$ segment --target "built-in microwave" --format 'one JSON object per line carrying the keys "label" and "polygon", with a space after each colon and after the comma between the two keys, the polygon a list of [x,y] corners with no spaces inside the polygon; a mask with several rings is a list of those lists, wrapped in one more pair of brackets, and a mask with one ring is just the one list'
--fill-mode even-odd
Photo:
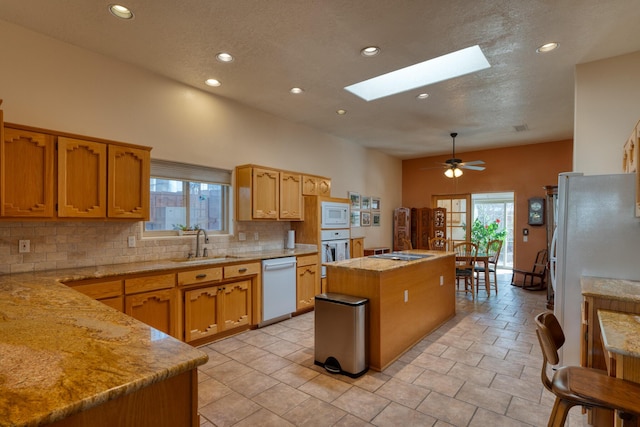
{"label": "built-in microwave", "polygon": [[321,204],[321,228],[325,229],[346,228],[350,228],[349,204],[346,203],[323,201]]}

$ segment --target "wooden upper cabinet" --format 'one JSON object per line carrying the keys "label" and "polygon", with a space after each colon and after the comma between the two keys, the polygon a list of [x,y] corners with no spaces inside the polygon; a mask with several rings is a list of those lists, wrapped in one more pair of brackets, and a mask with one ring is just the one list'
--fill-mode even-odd
{"label": "wooden upper cabinet", "polygon": [[280,201],[279,218],[285,220],[303,220],[302,177],[300,174],[295,174],[284,172],[280,172]]}
{"label": "wooden upper cabinet", "polygon": [[54,216],[54,163],[55,137],[48,134],[6,127],[0,148],[0,215],[4,217],[21,217],[50,218]]}
{"label": "wooden upper cabinet", "polygon": [[58,217],[94,218],[106,218],[107,160],[107,145],[102,143],[64,137],[58,137]]}
{"label": "wooden upper cabinet", "polygon": [[109,218],[127,218],[148,220],[149,216],[150,172],[150,152],[146,150],[123,146],[109,145],[108,150],[108,208],[107,213]]}
{"label": "wooden upper cabinet", "polygon": [[257,219],[277,219],[279,216],[278,208],[279,186],[279,172],[274,170],[254,168],[252,173],[253,179],[253,188],[252,192],[253,204],[253,217]]}
{"label": "wooden upper cabinet", "polygon": [[309,195],[330,196],[331,184],[331,180],[328,178],[310,175],[303,175],[303,182],[302,195]]}

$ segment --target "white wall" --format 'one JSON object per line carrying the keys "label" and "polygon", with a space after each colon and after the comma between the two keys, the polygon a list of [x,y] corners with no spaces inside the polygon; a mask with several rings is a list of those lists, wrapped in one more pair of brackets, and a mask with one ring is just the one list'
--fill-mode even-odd
{"label": "white wall", "polygon": [[575,97],[574,148],[574,170],[588,174],[622,173],[622,164],[623,146],[640,118],[640,51],[634,53],[578,65],[576,67]]}
{"label": "white wall", "polygon": [[0,44],[2,48],[2,66],[0,70],[0,95],[5,121],[15,123],[143,145],[153,146],[152,157],[230,169],[239,164],[251,163],[331,177],[333,197],[347,197],[348,190],[380,197],[383,205],[382,226],[354,229],[353,236],[366,236],[365,246],[390,246],[392,230],[392,209],[401,203],[401,161],[330,135],[285,120],[159,76],[121,62],[107,58],[0,20]]}

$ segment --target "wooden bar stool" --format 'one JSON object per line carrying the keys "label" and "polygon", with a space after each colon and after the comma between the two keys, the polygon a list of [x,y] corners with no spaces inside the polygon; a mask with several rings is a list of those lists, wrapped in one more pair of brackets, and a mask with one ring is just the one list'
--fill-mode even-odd
{"label": "wooden bar stool", "polygon": [[637,418],[640,413],[640,384],[608,376],[605,372],[589,368],[576,366],[558,367],[551,379],[547,374],[547,364],[555,365],[559,363],[558,349],[565,343],[565,337],[557,318],[551,312],[545,312],[535,316],[536,331],[543,354],[543,360],[541,376],[544,386],[556,396],[555,402],[549,419],[548,426],[559,427],[564,425],[569,410],[574,406],[580,405],[588,408],[599,407],[618,411],[624,427],[637,426]]}

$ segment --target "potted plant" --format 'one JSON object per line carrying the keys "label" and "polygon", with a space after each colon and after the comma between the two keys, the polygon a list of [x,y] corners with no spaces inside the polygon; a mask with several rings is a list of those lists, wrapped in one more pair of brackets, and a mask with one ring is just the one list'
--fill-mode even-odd
{"label": "potted plant", "polygon": [[194,235],[196,234],[200,227],[199,225],[189,226],[188,226],[181,224],[173,224],[173,229],[178,231],[178,235]]}

